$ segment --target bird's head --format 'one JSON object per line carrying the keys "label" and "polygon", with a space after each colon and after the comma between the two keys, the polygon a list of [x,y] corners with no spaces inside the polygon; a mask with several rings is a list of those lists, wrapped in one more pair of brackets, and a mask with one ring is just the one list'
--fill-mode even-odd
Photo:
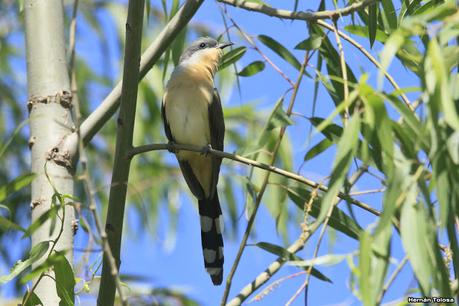
{"label": "bird's head", "polygon": [[212,38],[208,37],[201,37],[192,43],[183,53],[180,58],[179,63],[182,64],[197,64],[214,66],[218,66],[220,60],[223,54],[223,49],[234,44],[230,42],[226,42],[220,43],[216,40]]}

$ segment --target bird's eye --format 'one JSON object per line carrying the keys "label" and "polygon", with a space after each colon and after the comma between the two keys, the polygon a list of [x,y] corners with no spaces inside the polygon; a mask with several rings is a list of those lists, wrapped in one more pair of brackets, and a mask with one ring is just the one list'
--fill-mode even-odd
{"label": "bird's eye", "polygon": [[202,43],[198,46],[202,49],[206,47],[206,44],[204,43]]}

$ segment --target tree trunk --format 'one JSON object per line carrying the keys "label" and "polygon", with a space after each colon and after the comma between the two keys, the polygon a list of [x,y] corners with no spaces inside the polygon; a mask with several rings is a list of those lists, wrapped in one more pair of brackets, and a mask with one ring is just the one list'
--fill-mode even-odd
{"label": "tree trunk", "polygon": [[[62,0],[25,0],[25,25],[27,58],[28,102],[30,125],[30,139],[32,171],[37,175],[32,184],[32,194],[31,205],[33,222],[41,215],[50,209],[52,196],[54,192],[53,185],[60,194],[73,195],[73,179],[72,172],[68,157],[64,153],[54,149],[62,140],[64,136],[71,133],[74,125],[71,113],[71,95],[65,50],[64,25],[64,13]],[[65,250],[68,261],[72,264],[73,258],[73,235],[72,224],[74,220],[74,210],[72,206],[66,205],[65,217],[62,234],[59,239],[54,250]],[[34,291],[45,305],[59,305],[60,300],[56,291],[56,285],[52,277],[43,276]],[[46,221],[32,236],[32,247],[42,241],[55,240],[61,227],[61,221],[57,217],[56,224],[51,234],[51,221]],[[58,213],[62,216],[62,210]]]}

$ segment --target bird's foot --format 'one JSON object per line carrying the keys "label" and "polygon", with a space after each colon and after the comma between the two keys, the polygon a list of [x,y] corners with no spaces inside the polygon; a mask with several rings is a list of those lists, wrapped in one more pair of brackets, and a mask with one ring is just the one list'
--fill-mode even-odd
{"label": "bird's foot", "polygon": [[175,153],[174,154],[178,152],[178,151],[175,147],[176,143],[174,141],[170,141],[168,142],[168,146],[167,150],[171,153]]}
{"label": "bird's foot", "polygon": [[213,148],[212,148],[211,144],[208,144],[205,148],[204,146],[201,152],[201,155],[204,155],[206,157],[208,156],[210,152]]}

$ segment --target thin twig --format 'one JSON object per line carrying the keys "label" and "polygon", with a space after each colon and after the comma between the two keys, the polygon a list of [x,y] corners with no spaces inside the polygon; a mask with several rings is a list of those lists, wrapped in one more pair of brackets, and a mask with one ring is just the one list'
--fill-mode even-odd
{"label": "thin twig", "polygon": [[306,273],[306,271],[301,271],[296,273],[282,277],[279,279],[270,284],[260,293],[254,296],[248,303],[251,303],[256,301],[260,301],[267,295],[280,285],[281,283],[285,281],[299,276]]}
{"label": "thin twig", "polygon": [[[289,300],[286,304],[286,306],[289,306],[306,287],[308,286],[310,277],[312,271],[313,265],[311,264],[306,272],[307,276],[305,281],[295,293]],[[332,212],[335,205],[332,205],[327,213],[326,219],[324,221],[323,226],[321,232],[319,236],[319,239],[314,252],[313,259],[314,260],[317,256],[320,245],[325,231],[326,225],[327,225]],[[307,207],[304,218],[306,219],[312,206],[313,202],[317,196],[317,193],[318,187],[311,192],[311,196],[309,201],[305,207]],[[335,202],[336,204],[340,201],[336,200]]]}
{"label": "thin twig", "polygon": [[378,296],[378,301],[376,302],[376,306],[377,305],[381,304],[383,298],[385,294],[394,281],[401,271],[406,263],[408,262],[408,258],[406,255],[391,275],[387,282],[384,286],[379,297]]}
{"label": "thin twig", "polygon": [[349,193],[350,196],[356,196],[372,194],[377,193],[381,193],[386,191],[386,188],[379,188],[381,189],[376,189],[360,191],[352,192]]}
{"label": "thin twig", "polygon": [[263,59],[270,65],[271,65],[274,70],[289,83],[292,87],[292,89],[295,85],[291,79],[275,64],[270,60],[270,58],[259,49],[257,45],[253,40],[235,21],[232,17],[228,15],[227,11],[222,8],[222,11],[227,17],[231,22],[235,28],[239,31],[242,36],[250,45],[254,50],[258,52]]}
{"label": "thin twig", "polygon": [[332,19],[351,14],[356,11],[364,8],[376,2],[376,0],[367,0],[359,2],[356,2],[346,7],[335,10],[328,10],[316,12],[311,12],[297,11],[295,12],[281,9],[277,9],[266,5],[255,2],[244,0],[216,0],[219,2],[245,9],[250,11],[261,12],[272,17],[278,17],[282,19],[300,20],[309,21],[316,21],[322,19]]}
{"label": "thin twig", "polygon": [[97,214],[96,203],[93,190],[94,190],[87,165],[87,157],[84,148],[83,140],[80,134],[80,128],[82,119],[78,95],[78,85],[76,81],[76,74],[74,60],[75,62],[75,46],[76,42],[75,38],[76,30],[76,20],[78,4],[78,0],[75,0],[74,3],[72,17],[72,21],[70,27],[70,47],[71,53],[69,67],[70,65],[72,98],[73,109],[77,126],[76,133],[77,133],[80,158],[80,165],[81,163],[83,173],[80,178],[83,183],[84,188],[89,200],[89,209],[91,212],[96,225],[96,229],[101,239],[104,253],[109,259],[111,270],[120,299],[123,306],[127,305],[127,301],[123,294],[122,289],[121,282],[115,260],[108,242],[106,233]]}
{"label": "thin twig", "polygon": [[[263,163],[238,155],[213,149],[206,147],[202,147],[184,144],[165,144],[158,143],[154,144],[151,144],[134,147],[129,153],[127,158],[131,158],[136,155],[150,151],[163,150],[176,150],[178,151],[183,150],[195,152],[205,152],[209,154],[223,158],[230,159],[251,166],[275,173],[302,183],[313,188],[320,188],[318,189],[324,192],[328,192],[328,188],[314,181],[292,172],[287,171],[268,164]],[[351,203],[377,216],[378,216],[382,213],[363,202],[352,198],[349,196],[339,191],[338,197]]]}

